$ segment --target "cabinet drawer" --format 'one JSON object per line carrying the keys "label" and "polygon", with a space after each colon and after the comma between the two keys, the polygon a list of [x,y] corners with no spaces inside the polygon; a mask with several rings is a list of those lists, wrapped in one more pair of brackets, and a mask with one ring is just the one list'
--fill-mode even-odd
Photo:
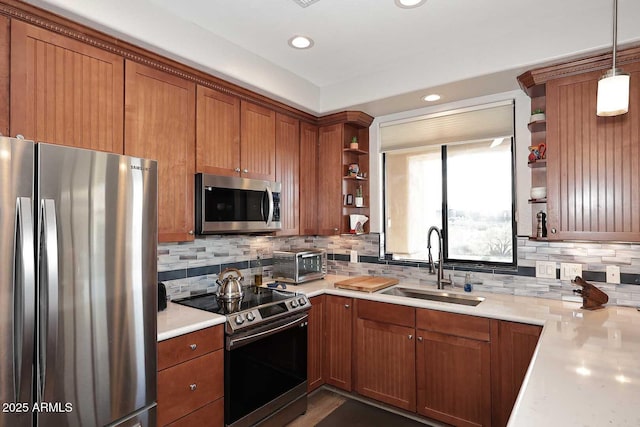
{"label": "cabinet drawer", "polygon": [[223,351],[219,350],[161,371],[158,374],[158,425],[165,425],[217,399],[223,396]]}
{"label": "cabinet drawer", "polygon": [[158,343],[158,370],[162,370],[221,348],[223,345],[223,326],[219,325],[169,339]]}
{"label": "cabinet drawer", "polygon": [[400,305],[364,300],[355,300],[357,318],[374,320],[379,322],[392,324],[414,328],[415,326],[415,308]]}
{"label": "cabinet drawer", "polygon": [[224,399],[222,398],[210,403],[199,409],[171,423],[166,427],[187,427],[200,426],[223,427],[224,421]]}
{"label": "cabinet drawer", "polygon": [[438,332],[451,335],[485,341],[490,341],[490,320],[486,318],[439,311],[435,310],[417,309],[416,318],[416,328],[424,330]]}

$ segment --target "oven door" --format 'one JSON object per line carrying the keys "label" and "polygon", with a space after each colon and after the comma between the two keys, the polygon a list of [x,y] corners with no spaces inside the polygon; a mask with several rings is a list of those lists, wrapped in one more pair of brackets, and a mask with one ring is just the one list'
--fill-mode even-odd
{"label": "oven door", "polygon": [[304,408],[293,416],[306,411],[307,365],[307,334],[308,316],[305,312],[275,321],[252,330],[228,336],[226,340],[225,357],[225,424],[229,426],[248,426],[261,423],[265,418],[273,418],[276,413],[286,407],[299,408],[304,397]]}

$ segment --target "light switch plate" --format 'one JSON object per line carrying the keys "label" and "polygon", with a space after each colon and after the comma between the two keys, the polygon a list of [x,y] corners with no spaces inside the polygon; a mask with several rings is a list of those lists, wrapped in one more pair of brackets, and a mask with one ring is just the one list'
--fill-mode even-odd
{"label": "light switch plate", "polygon": [[543,278],[556,279],[556,263],[551,261],[536,261],[536,278]]}
{"label": "light switch plate", "polygon": [[582,276],[582,265],[574,263],[561,263],[560,274],[560,280],[574,280],[576,276]]}
{"label": "light switch plate", "polygon": [[351,250],[350,253],[350,262],[353,263],[357,263],[358,261],[358,254],[357,250]]}
{"label": "light switch plate", "polygon": [[620,284],[620,267],[618,266],[613,265],[610,265],[606,266],[606,283]]}

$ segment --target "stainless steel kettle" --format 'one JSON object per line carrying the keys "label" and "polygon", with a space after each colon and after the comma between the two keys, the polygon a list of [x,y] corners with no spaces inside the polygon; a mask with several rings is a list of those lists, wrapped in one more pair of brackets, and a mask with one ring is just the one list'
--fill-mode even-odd
{"label": "stainless steel kettle", "polygon": [[242,273],[236,268],[228,268],[219,274],[219,278],[215,281],[219,286],[217,294],[217,298],[226,301],[239,300],[244,296],[244,292],[242,288],[241,282],[243,279]]}

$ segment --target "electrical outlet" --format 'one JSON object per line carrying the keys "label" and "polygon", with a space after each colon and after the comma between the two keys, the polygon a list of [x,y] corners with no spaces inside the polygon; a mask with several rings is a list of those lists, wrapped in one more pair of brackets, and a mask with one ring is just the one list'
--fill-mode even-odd
{"label": "electrical outlet", "polygon": [[574,263],[561,263],[560,274],[560,280],[574,280],[576,276],[582,276],[582,265]]}
{"label": "electrical outlet", "polygon": [[620,284],[620,267],[618,266],[613,265],[610,265],[606,266],[606,283]]}
{"label": "electrical outlet", "polygon": [[536,261],[536,278],[545,278],[556,279],[556,263],[549,261]]}
{"label": "electrical outlet", "polygon": [[351,250],[350,253],[350,262],[353,263],[357,263],[358,261],[358,254],[357,250]]}

